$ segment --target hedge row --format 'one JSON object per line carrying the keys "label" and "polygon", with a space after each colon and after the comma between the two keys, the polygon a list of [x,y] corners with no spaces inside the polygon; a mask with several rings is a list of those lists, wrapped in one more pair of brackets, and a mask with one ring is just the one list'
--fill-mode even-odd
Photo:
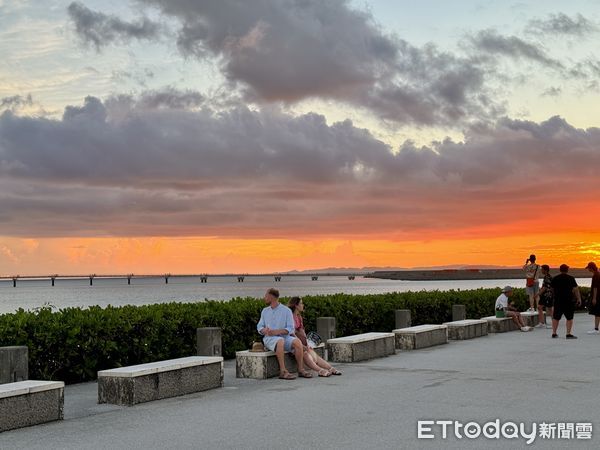
{"label": "hedge row", "polygon": [[[19,310],[15,313],[0,315],[0,346],[25,345],[29,347],[30,375],[31,379],[52,379],[73,383],[94,380],[98,370],[180,357],[195,354],[196,327],[214,326],[222,328],[224,357],[233,358],[236,351],[248,348],[257,337],[256,326],[263,304],[262,300],[237,298],[227,302],[210,301],[195,303],[172,303],[141,306],[70,308],[55,311],[48,307],[30,311]],[[316,317],[331,316],[336,317],[338,337],[371,331],[388,331],[394,328],[394,311],[398,309],[411,309],[413,325],[450,321],[452,304],[466,304],[467,317],[481,317],[493,314],[495,301],[499,293],[499,289],[480,289],[468,291],[446,291],[394,293],[375,295],[354,295],[342,294],[304,297],[306,329],[315,329]],[[522,311],[526,306],[525,290],[517,290],[513,299]]]}

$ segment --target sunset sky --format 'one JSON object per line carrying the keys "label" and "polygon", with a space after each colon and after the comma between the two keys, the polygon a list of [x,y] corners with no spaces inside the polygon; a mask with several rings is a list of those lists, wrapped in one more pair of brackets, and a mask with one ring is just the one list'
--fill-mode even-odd
{"label": "sunset sky", "polygon": [[544,1],[346,0],[0,0],[0,276],[58,274],[268,272],[333,267],[417,267],[459,264],[518,266],[533,252],[541,263],[581,265],[600,257],[600,0]]}

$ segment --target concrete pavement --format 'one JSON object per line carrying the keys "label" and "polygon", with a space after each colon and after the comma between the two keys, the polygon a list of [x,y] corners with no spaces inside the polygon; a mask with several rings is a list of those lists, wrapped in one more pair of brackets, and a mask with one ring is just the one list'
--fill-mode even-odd
{"label": "concrete pavement", "polygon": [[475,449],[528,448],[525,439],[458,439],[453,436],[443,441],[440,427],[434,427],[435,439],[417,440],[417,420],[450,420],[483,424],[493,420],[521,422],[530,430],[533,422],[593,422],[592,440],[536,439],[532,447],[541,449],[598,448],[600,441],[600,337],[584,334],[592,319],[584,315],[575,318],[578,340],[566,341],[563,323],[559,339],[551,339],[549,330],[504,333],[410,352],[399,352],[394,356],[361,363],[337,365],[345,374],[339,377],[300,379],[293,381],[235,379],[235,361],[225,361],[225,388],[128,407],[96,404],[96,383],[68,386],[65,391],[65,421],[0,433],[0,449],[125,449],[210,448],[262,449],[281,448],[334,448],[357,449],[372,448]]}

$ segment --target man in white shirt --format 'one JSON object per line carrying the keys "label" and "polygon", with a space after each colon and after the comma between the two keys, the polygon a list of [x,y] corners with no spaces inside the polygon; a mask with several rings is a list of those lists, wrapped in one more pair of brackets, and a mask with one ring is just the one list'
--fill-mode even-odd
{"label": "man in white shirt", "polygon": [[275,352],[280,370],[280,379],[291,380],[297,378],[289,373],[285,365],[284,352],[293,352],[297,363],[299,376],[305,378],[312,378],[312,374],[304,369],[303,358],[303,349],[302,344],[298,338],[294,336],[295,329],[293,317],[291,310],[286,306],[279,303],[279,290],[272,288],[266,292],[264,299],[266,306],[262,311],[260,319],[257,325],[257,330],[263,337],[263,343],[267,349]]}
{"label": "man in white shirt", "polygon": [[524,332],[533,330],[532,328],[525,325],[520,313],[513,305],[509,299],[513,294],[513,289],[511,286],[507,286],[502,289],[501,295],[497,298],[495,306],[495,310],[502,309],[505,311],[506,316],[511,318],[520,329],[520,330]]}

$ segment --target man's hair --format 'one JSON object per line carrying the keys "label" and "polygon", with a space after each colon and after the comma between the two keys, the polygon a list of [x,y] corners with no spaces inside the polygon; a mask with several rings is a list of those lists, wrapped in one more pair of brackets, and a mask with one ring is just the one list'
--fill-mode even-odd
{"label": "man's hair", "polygon": [[274,288],[269,288],[271,289],[268,289],[267,293],[273,296],[278,299],[280,294],[278,290]]}
{"label": "man's hair", "polygon": [[566,264],[562,264],[559,269],[560,271],[560,272],[564,273],[568,273],[569,269],[569,266]]}
{"label": "man's hair", "polygon": [[550,271],[550,269],[549,265],[545,264],[541,266],[543,270]]}

